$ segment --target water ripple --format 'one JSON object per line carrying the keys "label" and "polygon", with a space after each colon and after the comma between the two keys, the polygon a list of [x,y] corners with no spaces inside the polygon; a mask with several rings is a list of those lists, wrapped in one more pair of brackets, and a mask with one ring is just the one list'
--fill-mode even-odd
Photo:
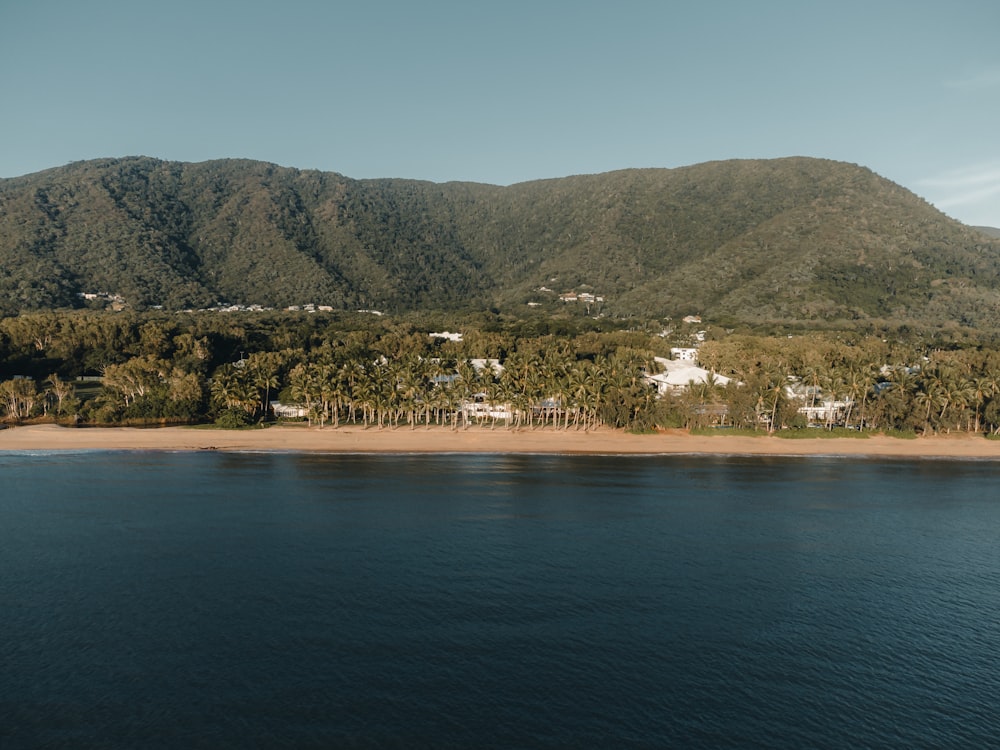
{"label": "water ripple", "polygon": [[990,463],[672,457],[335,456],[101,453],[84,455],[0,456],[5,481],[0,501],[0,747],[621,747],[626,748],[989,747],[1000,737],[1000,554],[995,543],[1000,507],[993,493],[1000,468]]}

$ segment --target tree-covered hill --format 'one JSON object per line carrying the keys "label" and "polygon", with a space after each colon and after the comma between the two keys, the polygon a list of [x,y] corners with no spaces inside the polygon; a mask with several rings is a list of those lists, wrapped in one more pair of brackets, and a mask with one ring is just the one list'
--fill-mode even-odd
{"label": "tree-covered hill", "polygon": [[716,162],[675,169],[632,170],[523,183],[509,187],[400,180],[354,180],[335,173],[290,169],[260,162],[227,160],[190,164],[139,157],[82,162],[0,182],[0,304],[8,311],[81,306],[81,292],[117,293],[134,309],[160,305],[172,310],[224,302],[281,307],[306,303],[391,311],[498,307],[518,312],[530,302],[556,309],[560,292],[588,291],[604,298],[602,310],[611,314],[659,316],[698,313],[711,318],[759,322],[873,321],[927,325],[953,324],[1000,330],[1000,241],[950,219],[908,191],[857,165],[805,158]]}

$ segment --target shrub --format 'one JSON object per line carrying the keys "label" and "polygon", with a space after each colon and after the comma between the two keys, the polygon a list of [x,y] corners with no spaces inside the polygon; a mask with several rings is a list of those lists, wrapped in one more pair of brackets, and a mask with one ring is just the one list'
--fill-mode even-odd
{"label": "shrub", "polygon": [[240,429],[248,426],[252,423],[250,416],[245,410],[237,408],[228,408],[220,412],[214,423],[224,429]]}

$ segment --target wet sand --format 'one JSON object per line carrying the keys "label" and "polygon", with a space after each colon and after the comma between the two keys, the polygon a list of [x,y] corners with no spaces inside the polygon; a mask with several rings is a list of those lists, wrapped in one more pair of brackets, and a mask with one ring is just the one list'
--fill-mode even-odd
{"label": "wet sand", "polygon": [[588,432],[541,429],[512,430],[484,427],[454,430],[447,428],[411,428],[311,427],[296,425],[278,425],[263,429],[237,430],[201,429],[186,427],[142,428],[70,428],[50,425],[21,426],[0,430],[0,451],[103,450],[190,451],[207,450],[234,451],[279,451],[333,453],[415,453],[644,454],[829,455],[884,457],[975,458],[1000,459],[1000,441],[990,441],[981,436],[962,435],[921,437],[909,440],[889,437],[785,439],[773,436],[692,435],[680,430],[648,435],[637,435],[606,429]]}

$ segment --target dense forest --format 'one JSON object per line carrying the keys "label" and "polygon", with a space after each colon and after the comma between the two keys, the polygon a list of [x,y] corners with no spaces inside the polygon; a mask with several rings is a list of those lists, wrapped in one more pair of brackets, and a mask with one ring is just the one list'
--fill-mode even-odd
{"label": "dense forest", "polygon": [[[27,314],[0,319],[0,418],[9,423],[49,421],[75,425],[210,423],[232,428],[273,422],[272,401],[300,406],[303,418],[317,425],[357,424],[374,429],[485,424],[493,428],[587,430],[602,426],[630,429],[721,427],[773,431],[809,427],[801,408],[832,400],[842,405],[821,427],[909,434],[958,431],[1000,433],[1000,350],[980,345],[929,346],[918,338],[873,336],[844,331],[826,334],[770,336],[680,325],[668,332],[585,319],[556,333],[486,315],[461,329],[461,339],[410,321],[367,315],[252,314],[254,315],[80,312]],[[698,357],[711,376],[660,396],[648,381],[673,345],[689,343],[699,337]]]}
{"label": "dense forest", "polygon": [[[721,323],[788,324],[841,330],[869,326],[953,327],[1000,332],[1000,240],[947,218],[920,198],[864,168],[840,162],[802,158],[716,162],[675,169],[644,169],[530,182],[507,187],[398,180],[356,180],[337,174],[284,168],[260,162],[228,160],[191,164],[136,157],[82,162],[0,182],[0,312],[116,307],[134,311],[199,309],[223,303],[277,308],[310,303],[338,310],[373,309],[389,313],[492,310],[517,315],[532,308],[553,315],[574,304],[582,315],[649,318],[697,313]],[[594,303],[561,302],[560,294],[583,292]]]}

